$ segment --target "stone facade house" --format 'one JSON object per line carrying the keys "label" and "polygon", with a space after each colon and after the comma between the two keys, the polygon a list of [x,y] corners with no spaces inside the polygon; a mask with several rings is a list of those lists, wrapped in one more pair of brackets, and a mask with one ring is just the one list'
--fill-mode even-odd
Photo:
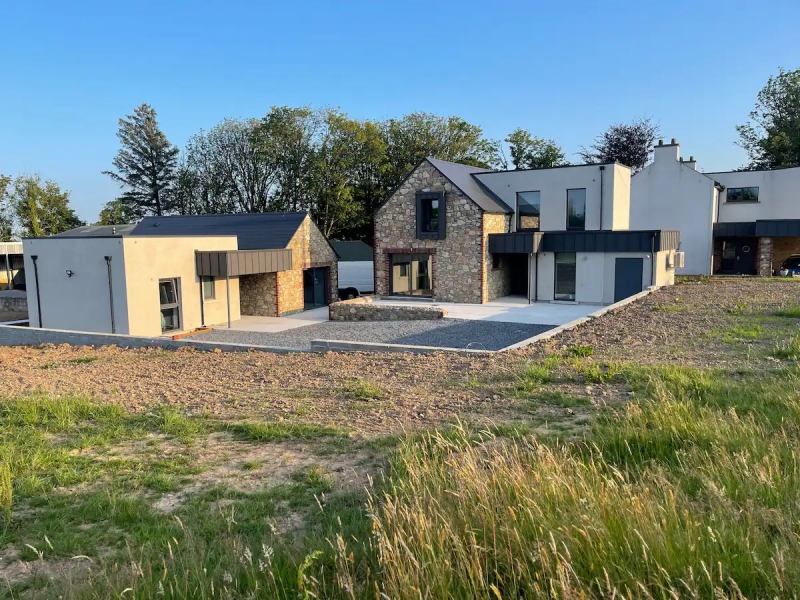
{"label": "stone facade house", "polygon": [[376,295],[463,303],[487,303],[512,294],[525,297],[530,301],[557,301],[608,304],[654,285],[667,285],[674,281],[674,264],[682,258],[675,253],[680,239],[677,232],[656,230],[632,231],[628,229],[630,202],[630,169],[618,163],[509,171],[496,171],[430,158],[422,160],[391,195],[378,208],[374,216],[374,262]]}

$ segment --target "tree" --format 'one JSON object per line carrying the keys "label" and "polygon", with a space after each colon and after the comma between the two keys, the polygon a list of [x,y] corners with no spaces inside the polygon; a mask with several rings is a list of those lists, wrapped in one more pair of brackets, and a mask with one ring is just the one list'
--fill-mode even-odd
{"label": "tree", "polygon": [[69,205],[69,192],[62,191],[56,183],[49,180],[43,182],[38,174],[31,176],[20,176],[14,180],[12,189],[8,194],[11,207],[20,226],[22,235],[28,237],[50,236],[85,224]]}
{"label": "tree", "polygon": [[750,114],[750,122],[736,127],[740,137],[738,144],[746,150],[749,156],[748,169],[773,169],[800,166],[800,69],[789,71],[780,68],[777,77],[770,76],[765,86],[758,94],[754,110]]}
{"label": "tree", "polygon": [[134,110],[134,114],[119,120],[119,129],[117,134],[121,147],[112,163],[117,171],[103,171],[120,184],[124,191],[122,198],[134,208],[138,216],[149,214],[162,215],[171,212],[173,199],[172,194],[179,150],[170,143],[159,127],[155,110],[147,104],[142,104]]}
{"label": "tree", "polygon": [[13,212],[9,205],[7,194],[8,189],[11,182],[11,177],[0,174],[0,242],[4,242],[11,241],[13,234]]}
{"label": "tree", "polygon": [[597,137],[594,143],[589,149],[582,147],[578,154],[586,163],[607,163],[617,161],[631,168],[634,173],[641,171],[649,162],[655,141],[659,133],[659,126],[649,118],[643,117],[626,124],[617,124],[610,126],[606,132]]}
{"label": "tree", "polygon": [[510,134],[504,141],[508,143],[514,169],[524,169],[553,167],[568,164],[563,149],[552,140],[541,139],[533,136],[526,130],[519,128]]}
{"label": "tree", "polygon": [[99,215],[97,225],[116,225],[133,223],[137,221],[136,210],[124,198],[118,198],[108,202],[104,206]]}
{"label": "tree", "polygon": [[381,124],[386,145],[387,167],[384,174],[386,191],[397,186],[422,159],[430,157],[487,168],[497,166],[500,162],[499,144],[495,141],[484,138],[480,127],[469,123],[458,117],[444,117],[423,113],[413,113],[398,119],[390,119]]}

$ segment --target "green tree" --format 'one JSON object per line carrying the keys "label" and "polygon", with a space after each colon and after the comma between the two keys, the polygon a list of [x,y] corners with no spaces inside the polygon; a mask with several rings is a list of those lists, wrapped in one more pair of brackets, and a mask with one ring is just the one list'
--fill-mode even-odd
{"label": "green tree", "polygon": [[519,128],[510,133],[504,141],[508,143],[514,169],[544,168],[564,165],[568,164],[563,149],[552,140],[543,139],[533,136],[526,130]]}
{"label": "green tree", "polygon": [[129,202],[122,198],[117,199],[107,202],[104,206],[99,215],[97,225],[116,225],[133,223],[137,221],[136,211],[135,207],[132,207]]}
{"label": "green tree", "polygon": [[141,216],[149,214],[161,215],[170,213],[174,204],[173,191],[179,150],[170,143],[159,127],[155,110],[147,104],[142,104],[134,110],[134,114],[119,120],[119,129],[117,134],[121,147],[112,163],[116,171],[103,171],[120,184],[124,191],[122,198],[136,209],[137,215]]}
{"label": "green tree", "polygon": [[736,127],[740,137],[739,145],[747,151],[749,159],[748,169],[773,169],[800,166],[800,69],[789,71],[780,68],[777,76],[770,76],[765,86],[758,94],[754,110],[750,114],[750,122]]}
{"label": "green tree", "polygon": [[11,209],[7,193],[10,184],[12,180],[11,177],[0,174],[0,242],[11,241],[13,234],[13,212]]}
{"label": "green tree", "polygon": [[649,162],[656,138],[659,134],[659,126],[649,118],[645,117],[636,119],[630,123],[615,124],[609,127],[604,133],[597,137],[592,146],[588,148],[583,147],[578,153],[585,162],[592,163],[608,163],[616,161],[631,168],[634,173],[641,171]]}
{"label": "green tree", "polygon": [[56,183],[49,180],[43,182],[39,175],[21,176],[14,180],[12,189],[8,194],[10,204],[21,229],[22,236],[29,237],[37,237],[53,235],[85,224],[69,205],[69,192],[62,191]]}

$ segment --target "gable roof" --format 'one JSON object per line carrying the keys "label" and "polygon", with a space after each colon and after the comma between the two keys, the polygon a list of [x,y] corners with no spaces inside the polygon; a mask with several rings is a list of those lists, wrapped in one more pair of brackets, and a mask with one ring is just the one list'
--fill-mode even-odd
{"label": "gable roof", "polygon": [[513,211],[509,206],[487,188],[472,175],[492,172],[492,170],[427,157],[428,162],[434,166],[445,177],[483,210],[490,213],[512,213]]}
{"label": "gable roof", "polygon": [[102,226],[92,225],[83,226],[72,229],[56,234],[50,237],[70,238],[79,237],[121,237],[129,235],[136,226],[135,224],[123,224],[117,225]]}
{"label": "gable roof", "polygon": [[238,250],[275,249],[285,249],[307,215],[307,212],[274,212],[270,213],[256,213],[178,216],[156,216],[146,217],[132,230],[131,235],[140,236],[191,236],[236,235],[238,239]]}
{"label": "gable roof", "polygon": [[331,244],[337,254],[341,262],[366,261],[372,262],[374,259],[373,248],[362,241],[332,241]]}

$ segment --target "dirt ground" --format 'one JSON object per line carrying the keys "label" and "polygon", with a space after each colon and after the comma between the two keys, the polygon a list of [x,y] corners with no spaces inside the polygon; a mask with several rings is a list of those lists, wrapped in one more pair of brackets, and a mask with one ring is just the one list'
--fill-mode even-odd
{"label": "dirt ground", "polygon": [[[457,420],[504,420],[519,407],[506,401],[500,381],[507,380],[527,364],[574,345],[591,346],[594,361],[634,361],[638,364],[672,363],[690,366],[735,368],[738,363],[760,360],[768,367],[769,328],[781,326],[772,323],[770,315],[781,308],[800,305],[800,282],[756,279],[716,279],[700,282],[686,282],[656,291],[649,296],[531,348],[520,351],[484,356],[343,353],[279,355],[259,352],[215,353],[187,349],[173,350],[53,346],[0,348],[0,378],[3,397],[12,398],[34,393],[83,395],[141,410],[160,404],[178,405],[191,414],[203,413],[221,418],[258,418],[338,425],[365,436],[425,428]],[[382,390],[381,398],[365,399],[352,395],[353,384],[365,382]],[[736,327],[757,323],[762,333],[744,341],[736,339]],[[585,395],[602,394],[602,389],[587,389]],[[797,320],[791,318],[789,326],[796,327]]]}

